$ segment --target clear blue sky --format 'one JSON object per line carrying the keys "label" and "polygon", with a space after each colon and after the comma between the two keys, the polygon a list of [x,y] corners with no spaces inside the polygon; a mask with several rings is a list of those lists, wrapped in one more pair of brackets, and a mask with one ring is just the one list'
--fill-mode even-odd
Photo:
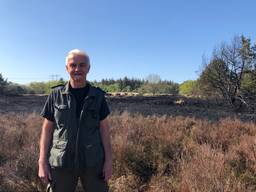
{"label": "clear blue sky", "polygon": [[89,80],[100,80],[104,78],[121,78],[125,76],[139,78],[144,78],[150,74],[159,74],[162,79],[171,80],[179,83],[189,79],[197,79],[202,61],[202,55],[210,56],[214,47],[224,41],[229,41],[236,35],[244,34],[255,42],[256,32],[255,10],[256,0],[156,0],[88,0],[0,0],[0,73],[10,81],[24,84],[33,81],[43,81],[50,80],[52,74],[68,79],[65,69],[65,55],[70,49],[78,48],[86,51],[90,55],[92,64],[91,70],[88,76]]}

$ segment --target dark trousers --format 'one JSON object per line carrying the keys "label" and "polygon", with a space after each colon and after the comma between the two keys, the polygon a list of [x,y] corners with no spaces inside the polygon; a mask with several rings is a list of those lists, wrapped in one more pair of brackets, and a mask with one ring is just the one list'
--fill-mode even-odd
{"label": "dark trousers", "polygon": [[52,170],[51,168],[52,181],[51,185],[52,185],[53,192],[74,192],[76,188],[78,181],[79,177],[82,184],[83,188],[85,192],[108,192],[108,187],[107,182],[105,182],[102,176],[102,169],[88,169],[81,171],[73,171],[62,169],[53,168]]}

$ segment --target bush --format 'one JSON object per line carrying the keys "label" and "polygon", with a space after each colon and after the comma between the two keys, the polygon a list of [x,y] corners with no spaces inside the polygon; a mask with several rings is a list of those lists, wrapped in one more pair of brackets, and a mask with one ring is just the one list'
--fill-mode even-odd
{"label": "bush", "polygon": [[186,80],[188,81],[184,81],[179,87],[179,92],[181,95],[196,96],[200,95],[199,91],[198,90],[198,85],[197,81],[193,80]]}
{"label": "bush", "polygon": [[[256,160],[255,139],[256,133],[255,124],[251,123],[245,123],[235,119],[225,119],[215,122],[210,122],[206,120],[197,120],[193,118],[180,117],[156,116],[144,116],[137,114],[130,115],[127,111],[121,114],[114,113],[110,116],[111,132],[113,155],[113,176],[110,181],[110,192],[120,192],[125,191],[129,192],[140,191],[151,192],[158,191],[162,192],[169,191],[183,192],[184,191],[256,191]],[[36,114],[22,114],[8,113],[0,116],[0,191],[18,192],[29,191],[44,191],[42,186],[37,177],[38,141],[42,119]]]}

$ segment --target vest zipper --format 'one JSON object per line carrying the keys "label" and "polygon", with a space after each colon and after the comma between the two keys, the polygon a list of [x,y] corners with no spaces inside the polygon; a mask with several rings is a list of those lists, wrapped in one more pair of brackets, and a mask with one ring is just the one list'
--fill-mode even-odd
{"label": "vest zipper", "polygon": [[80,131],[80,127],[82,116],[84,111],[84,107],[85,101],[90,97],[86,96],[86,98],[84,100],[82,109],[80,113],[78,124],[76,137],[75,150],[75,167],[78,171],[79,169],[79,165],[80,167],[79,162],[79,143],[80,137],[79,139]]}

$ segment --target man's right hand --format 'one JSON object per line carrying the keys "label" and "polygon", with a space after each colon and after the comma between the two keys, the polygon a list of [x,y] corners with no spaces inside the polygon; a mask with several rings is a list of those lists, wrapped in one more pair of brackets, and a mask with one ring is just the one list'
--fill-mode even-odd
{"label": "man's right hand", "polygon": [[50,172],[49,164],[46,162],[40,162],[39,160],[39,168],[38,175],[40,179],[41,179],[43,183],[47,184],[48,183],[52,180]]}
{"label": "man's right hand", "polygon": [[47,159],[47,157],[49,150],[50,145],[52,141],[52,137],[54,128],[54,122],[50,121],[49,120],[45,118],[43,124],[40,139],[40,148],[39,146],[40,151],[38,163],[39,167],[38,174],[39,177],[42,181],[43,182],[47,184],[48,183],[51,181],[51,177],[49,163]]}

